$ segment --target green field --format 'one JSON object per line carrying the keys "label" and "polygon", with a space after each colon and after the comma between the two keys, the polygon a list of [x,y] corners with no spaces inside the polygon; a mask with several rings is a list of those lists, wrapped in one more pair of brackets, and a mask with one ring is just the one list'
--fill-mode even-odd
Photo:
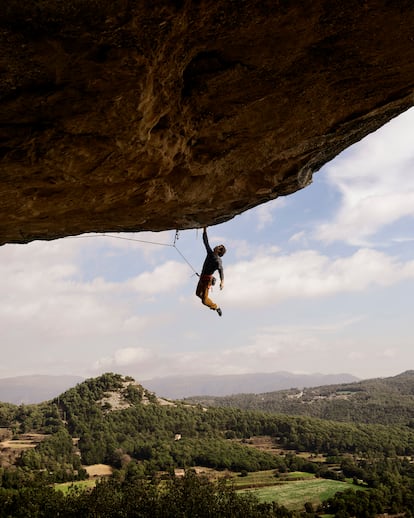
{"label": "green field", "polygon": [[244,492],[251,491],[263,502],[270,502],[275,501],[291,510],[296,509],[300,509],[304,506],[305,502],[311,502],[314,504],[318,504],[327,499],[333,496],[336,492],[345,490],[354,487],[350,483],[318,478],[313,477],[305,480],[298,480],[261,488],[245,489],[239,490]]}
{"label": "green field", "polygon": [[61,491],[65,494],[69,492],[72,488],[82,489],[86,489],[94,487],[96,483],[96,479],[90,479],[86,480],[72,482],[68,482],[59,484],[55,484],[55,489]]}
{"label": "green field", "polygon": [[314,479],[316,475],[305,472],[289,472],[276,477],[274,470],[266,470],[268,471],[251,472],[246,475],[248,476],[234,476],[230,479],[236,489],[248,488],[264,486],[271,486],[281,484],[295,480]]}
{"label": "green field", "polygon": [[[306,502],[310,502],[316,505],[333,496],[336,492],[345,490],[354,487],[351,482],[342,482],[320,478],[316,478],[315,475],[304,472],[290,472],[275,478],[274,470],[252,472],[243,477],[236,475],[231,477],[230,482],[238,492],[253,492],[261,502],[270,502],[275,501],[291,510],[298,509],[302,509]],[[56,484],[55,488],[65,493],[65,494],[73,488],[80,489],[87,489],[95,486],[96,479],[89,479],[89,480]]]}
{"label": "green field", "polygon": [[278,482],[274,474],[274,470],[266,470],[268,471],[250,472],[245,476],[241,476],[237,475],[232,476],[230,480],[236,489],[256,487],[272,485]]}

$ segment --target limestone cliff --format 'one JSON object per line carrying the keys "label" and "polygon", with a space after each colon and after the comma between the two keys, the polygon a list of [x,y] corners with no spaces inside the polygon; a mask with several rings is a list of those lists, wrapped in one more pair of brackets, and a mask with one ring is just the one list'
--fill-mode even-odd
{"label": "limestone cliff", "polygon": [[129,231],[183,229],[222,222],[256,205],[305,187],[319,168],[337,154],[413,104],[414,72],[414,3],[408,0],[303,0],[296,2],[281,0],[64,0],[7,0],[0,10],[0,244],[52,238],[92,231]]}

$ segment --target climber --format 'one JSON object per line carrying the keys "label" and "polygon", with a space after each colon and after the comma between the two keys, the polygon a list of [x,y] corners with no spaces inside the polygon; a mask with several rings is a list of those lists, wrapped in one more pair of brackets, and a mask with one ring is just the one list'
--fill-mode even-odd
{"label": "climber", "polygon": [[200,277],[196,290],[196,295],[201,299],[202,303],[211,309],[217,311],[218,315],[222,317],[222,309],[209,298],[209,289],[216,282],[213,273],[218,270],[220,277],[220,289],[222,290],[224,286],[224,275],[221,257],[225,254],[226,250],[225,245],[218,245],[212,250],[209,244],[208,240],[206,226],[203,229],[203,241],[207,251],[207,255],[203,265]]}

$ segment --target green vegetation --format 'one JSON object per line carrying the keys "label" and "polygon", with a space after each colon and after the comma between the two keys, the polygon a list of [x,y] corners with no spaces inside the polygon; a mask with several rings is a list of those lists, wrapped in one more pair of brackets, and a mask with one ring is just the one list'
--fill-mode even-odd
{"label": "green vegetation", "polygon": [[74,482],[66,482],[58,484],[54,486],[56,490],[58,490],[62,492],[66,495],[71,492],[75,492],[81,490],[92,489],[96,484],[96,480],[91,479],[89,480],[85,480]]}
{"label": "green vegetation", "polygon": [[414,402],[414,371],[407,371],[397,376],[388,378],[381,378],[346,384],[299,389],[284,390],[260,394],[239,394],[231,396],[221,397],[206,396],[186,399],[188,403],[227,408],[235,408],[285,414],[306,416],[343,422],[364,423],[391,425],[403,425],[413,428],[414,424],[413,412]]}
{"label": "green vegetation", "polygon": [[[197,509],[197,516],[315,516],[324,515],[369,517],[379,513],[404,513],[407,518],[414,516],[414,428],[410,423],[376,424],[361,422],[342,422],[317,418],[229,408],[193,406],[179,402],[174,405],[162,405],[155,396],[129,378],[109,373],[95,379],[88,380],[67,391],[54,400],[40,405],[19,406],[0,404],[0,420],[3,440],[20,437],[28,432],[42,434],[41,439],[25,447],[21,444],[5,457],[0,468],[0,516],[194,516],[190,513]],[[85,464],[110,464],[113,469],[113,477],[94,486],[94,480],[84,486],[74,482],[88,479]],[[194,475],[190,469],[196,465],[223,473],[216,481]],[[187,473],[183,480],[174,476],[175,468],[184,468]],[[352,384],[337,390],[341,397],[348,397]],[[69,488],[54,491],[52,484],[70,482]],[[408,379],[405,375],[397,389],[407,391]],[[254,487],[259,497],[239,492]],[[130,509],[129,498],[135,498],[141,505]],[[11,447],[10,443],[1,453],[0,460]],[[240,509],[240,514],[231,514],[230,509]],[[176,514],[162,514],[167,508]],[[231,477],[230,483],[218,479]],[[213,504],[207,506],[207,495]]]}
{"label": "green vegetation", "polygon": [[185,517],[214,518],[218,517],[239,518],[293,517],[282,505],[261,503],[253,495],[237,495],[234,490],[223,481],[212,482],[189,471],[183,478],[172,478],[162,481],[140,479],[130,473],[124,480],[112,479],[98,483],[91,491],[73,489],[64,494],[49,487],[24,488],[13,492],[0,490],[0,517],[27,518],[26,516],[48,518],[55,515],[65,518],[93,518],[97,517],[104,518],[170,518]]}
{"label": "green vegetation", "polygon": [[302,508],[306,502],[311,502],[315,509],[324,501],[333,497],[338,492],[344,491],[350,488],[350,483],[321,479],[317,479],[313,478],[308,480],[296,481],[278,485],[265,487],[258,489],[254,489],[242,490],[245,492],[252,492],[258,498],[260,502],[271,502],[275,501],[280,504],[282,504],[287,508],[292,510]]}
{"label": "green vegetation", "polygon": [[236,477],[231,478],[231,482],[236,489],[256,487],[267,486],[273,485],[279,482],[276,476],[279,472],[272,470],[262,471],[254,472],[250,473],[242,472]]}

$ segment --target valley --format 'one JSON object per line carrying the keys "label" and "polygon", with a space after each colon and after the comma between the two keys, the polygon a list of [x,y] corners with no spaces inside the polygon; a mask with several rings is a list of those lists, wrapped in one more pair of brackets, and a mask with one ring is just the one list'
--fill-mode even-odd
{"label": "valley", "polygon": [[[75,508],[78,516],[171,516],[192,516],[197,506],[197,516],[208,516],[213,501],[219,516],[229,516],[226,505],[239,510],[231,516],[289,517],[316,516],[352,516],[350,509],[360,509],[358,517],[397,513],[409,517],[414,491],[414,432],[408,412],[410,408],[410,391],[414,389],[414,373],[410,371],[393,378],[333,387],[312,389],[317,396],[324,390],[328,397],[314,401],[329,401],[333,406],[354,399],[357,410],[352,419],[335,420],[300,414],[237,408],[229,406],[208,406],[196,401],[170,401],[159,397],[128,377],[110,373],[82,382],[51,400],[35,405],[0,404],[1,445],[0,450],[0,516],[13,516],[17,507],[23,512],[28,492],[32,495],[31,501],[39,510],[46,504],[61,516],[72,516]],[[273,394],[276,402],[298,392]],[[379,423],[370,422],[373,401]],[[131,508],[130,499],[141,502],[140,512]],[[405,406],[390,406],[399,399]],[[333,390],[342,397],[329,397]],[[239,395],[240,399],[246,401],[249,396]]]}

